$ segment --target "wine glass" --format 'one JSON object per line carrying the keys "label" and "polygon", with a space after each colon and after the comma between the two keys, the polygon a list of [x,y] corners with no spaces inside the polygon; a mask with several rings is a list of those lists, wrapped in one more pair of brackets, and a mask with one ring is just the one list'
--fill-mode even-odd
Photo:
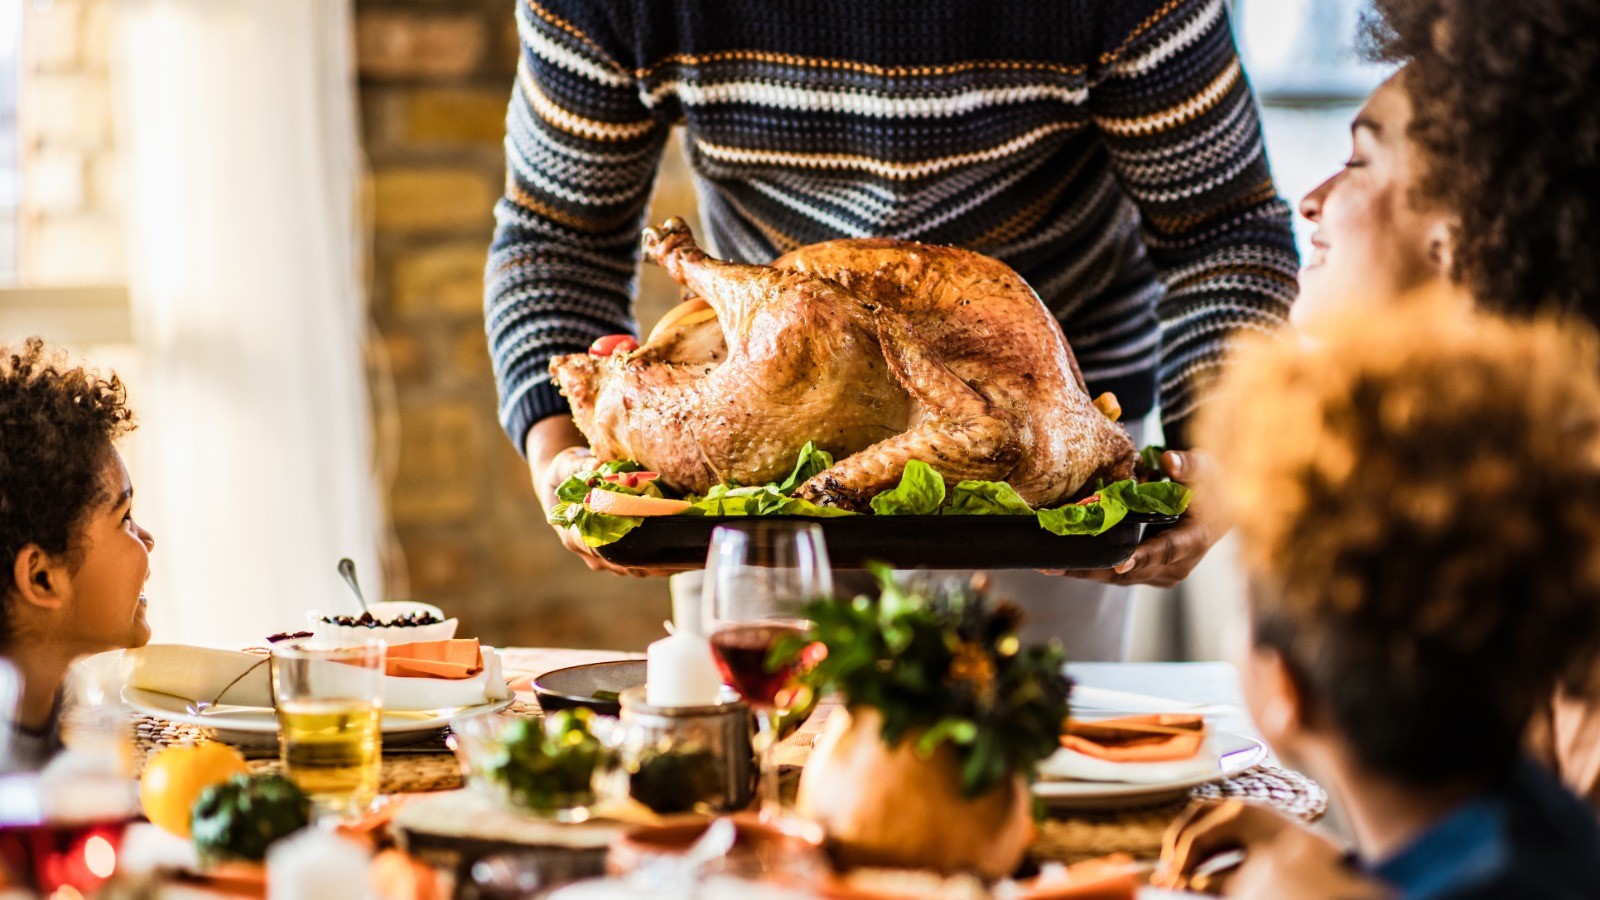
{"label": "wine glass", "polygon": [[777,818],[781,811],[774,751],[779,737],[779,718],[795,699],[794,689],[806,663],[799,647],[779,658],[773,655],[782,642],[801,636],[808,626],[801,611],[806,602],[832,594],[832,576],[822,531],[818,524],[788,521],[717,527],[713,533],[702,590],[705,622],[715,660],[726,684],[738,692],[756,715],[760,756],[760,814],[763,819]]}

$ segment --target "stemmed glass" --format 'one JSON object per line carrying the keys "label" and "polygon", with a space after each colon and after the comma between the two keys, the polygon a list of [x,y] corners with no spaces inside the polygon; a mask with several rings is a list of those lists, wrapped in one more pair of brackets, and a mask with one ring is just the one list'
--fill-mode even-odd
{"label": "stemmed glass", "polygon": [[760,522],[747,526],[720,526],[713,531],[703,586],[705,624],[717,665],[727,685],[736,690],[756,714],[760,755],[760,814],[763,819],[777,818],[781,810],[774,750],[779,738],[779,717],[795,702],[795,686],[806,665],[802,651],[775,658],[772,651],[784,641],[802,635],[808,626],[800,611],[806,602],[832,594],[832,575],[821,527],[811,522]]}

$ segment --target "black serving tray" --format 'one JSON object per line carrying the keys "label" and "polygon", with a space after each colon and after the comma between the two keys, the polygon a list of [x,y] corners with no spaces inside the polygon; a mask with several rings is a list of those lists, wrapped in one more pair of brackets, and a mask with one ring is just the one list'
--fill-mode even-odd
{"label": "black serving tray", "polygon": [[[1174,525],[1177,517],[1132,513],[1101,535],[1056,535],[1041,528],[1035,516],[858,516],[805,519],[822,526],[832,566],[855,570],[868,561],[886,562],[897,568],[974,569],[1108,569],[1126,560],[1145,536]],[[758,519],[747,516],[677,516],[651,517],[618,540],[596,549],[599,555],[614,564],[632,567],[703,567],[713,530],[720,525],[750,524]]]}

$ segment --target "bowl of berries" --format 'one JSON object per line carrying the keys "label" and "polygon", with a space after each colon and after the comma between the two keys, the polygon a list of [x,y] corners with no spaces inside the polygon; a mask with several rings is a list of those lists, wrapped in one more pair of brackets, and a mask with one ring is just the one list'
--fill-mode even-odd
{"label": "bowl of berries", "polygon": [[447,640],[454,637],[458,624],[457,618],[446,618],[438,607],[414,601],[395,600],[369,603],[367,609],[359,614],[329,614],[315,610],[307,615],[316,641],[320,643],[358,643],[368,639],[379,638],[392,645],[416,642]]}

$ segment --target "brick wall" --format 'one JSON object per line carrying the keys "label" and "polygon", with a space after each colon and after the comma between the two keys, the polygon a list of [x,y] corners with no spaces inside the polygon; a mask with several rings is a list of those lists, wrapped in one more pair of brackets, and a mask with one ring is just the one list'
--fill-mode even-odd
{"label": "brick wall", "polygon": [[18,277],[23,284],[54,285],[120,284],[125,276],[111,95],[110,66],[116,0],[54,0],[49,4],[21,3],[25,38],[19,63],[18,124],[22,192],[18,213]]}
{"label": "brick wall", "polygon": [[[461,616],[465,632],[504,644],[639,648],[661,634],[660,623],[670,612],[665,582],[591,573],[560,546],[541,514],[526,465],[499,428],[481,315],[482,275],[492,228],[492,207],[503,179],[503,121],[514,74],[517,46],[511,0],[356,0],[363,135],[372,171],[374,265],[372,307],[379,342],[393,374],[399,457],[389,501],[398,540],[390,581],[410,596],[436,603]],[[693,214],[693,194],[676,148],[670,148],[651,219]],[[648,325],[676,300],[675,288],[653,267],[645,272],[639,313]]]}

